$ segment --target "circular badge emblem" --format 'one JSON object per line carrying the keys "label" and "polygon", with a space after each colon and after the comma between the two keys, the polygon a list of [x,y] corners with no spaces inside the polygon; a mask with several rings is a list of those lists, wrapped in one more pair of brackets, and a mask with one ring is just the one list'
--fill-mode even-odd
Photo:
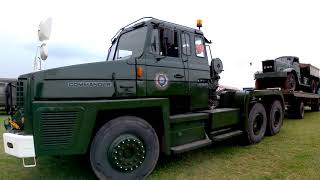
{"label": "circular badge emblem", "polygon": [[157,87],[160,89],[165,89],[167,88],[169,79],[168,78],[166,74],[162,73],[158,73],[155,78],[155,82]]}

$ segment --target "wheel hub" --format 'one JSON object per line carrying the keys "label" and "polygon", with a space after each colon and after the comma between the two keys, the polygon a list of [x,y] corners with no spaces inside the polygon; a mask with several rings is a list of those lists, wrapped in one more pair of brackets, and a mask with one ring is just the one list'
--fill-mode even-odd
{"label": "wheel hub", "polygon": [[134,135],[126,134],[127,135],[122,135],[114,140],[108,150],[108,158],[114,168],[124,172],[130,172],[140,167],[143,162],[145,158],[146,152],[145,147],[142,141]]}
{"label": "wheel hub", "polygon": [[274,114],[274,120],[273,124],[274,122],[274,127],[277,127],[279,124],[281,116],[280,111],[281,110],[277,110]]}
{"label": "wheel hub", "polygon": [[260,133],[262,126],[263,120],[263,116],[260,114],[256,114],[256,117],[254,118],[253,127],[253,132],[256,136],[257,135]]}

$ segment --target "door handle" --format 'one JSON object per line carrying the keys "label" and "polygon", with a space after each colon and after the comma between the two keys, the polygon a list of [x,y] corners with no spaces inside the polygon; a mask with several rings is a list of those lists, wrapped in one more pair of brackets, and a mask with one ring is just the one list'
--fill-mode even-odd
{"label": "door handle", "polygon": [[174,78],[183,78],[185,76],[180,74],[176,74],[175,73]]}
{"label": "door handle", "polygon": [[131,88],[135,88],[132,86],[126,86],[120,85],[120,88],[128,89]]}

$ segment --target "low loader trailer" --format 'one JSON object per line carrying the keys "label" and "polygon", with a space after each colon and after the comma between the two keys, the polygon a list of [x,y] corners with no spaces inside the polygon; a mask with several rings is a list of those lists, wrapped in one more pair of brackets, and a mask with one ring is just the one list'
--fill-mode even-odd
{"label": "low loader trailer", "polygon": [[[51,155],[64,155],[85,154],[89,155],[91,166],[96,176],[100,179],[141,179],[149,175],[157,164],[159,154],[171,155],[199,148],[235,136],[241,136],[247,144],[259,143],[267,135],[276,135],[282,128],[285,104],[282,92],[277,89],[238,91],[231,90],[217,91],[220,74],[223,70],[221,59],[209,57],[210,49],[206,50],[210,43],[200,29],[202,22],[198,21],[198,29],[191,28],[153,18],[143,18],[122,28],[112,40],[112,44],[109,50],[107,61],[76,65],[40,71],[19,76],[17,84],[17,108],[11,117],[5,121],[7,132],[3,134],[5,153],[24,159],[29,158],[34,158],[34,164],[23,164],[28,167],[36,166],[36,157]],[[40,27],[39,34],[45,34]]]}
{"label": "low loader trailer", "polygon": [[320,103],[320,96],[319,94],[309,93],[298,91],[283,91],[283,94],[285,102],[285,107],[287,115],[290,118],[294,118],[303,119],[304,117],[305,106],[309,106],[311,109],[311,111],[319,111]]}

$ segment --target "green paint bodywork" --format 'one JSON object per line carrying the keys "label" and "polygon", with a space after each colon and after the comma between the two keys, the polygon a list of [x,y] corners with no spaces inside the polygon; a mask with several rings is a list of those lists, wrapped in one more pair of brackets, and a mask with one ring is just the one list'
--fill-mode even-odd
{"label": "green paint bodywork", "polygon": [[[169,108],[168,99],[160,98],[151,98],[149,99],[133,99],[111,100],[97,100],[75,101],[34,101],[33,104],[34,119],[33,124],[34,130],[33,134],[35,139],[36,155],[41,155],[70,154],[83,154],[87,152],[92,135],[94,135],[93,129],[96,122],[97,115],[99,111],[103,111],[115,109],[120,110],[125,110],[141,108],[156,107],[161,107],[164,126],[164,136],[165,142],[170,144],[169,129]],[[43,139],[43,133],[41,126],[41,113],[44,112],[48,113],[61,112],[68,112],[73,111],[80,112],[71,130],[72,132],[72,138],[68,144],[60,146],[56,144],[52,146],[49,145],[45,146]],[[53,129],[53,138],[57,138],[55,132],[59,132],[59,129]],[[164,150],[168,153],[169,149]],[[65,134],[61,135],[65,137]]]}
{"label": "green paint bodywork", "polygon": [[270,78],[275,78],[277,77],[286,78],[288,73],[286,72],[269,72],[265,73],[259,73],[255,74],[255,79]]}
{"label": "green paint bodywork", "polygon": [[[221,95],[220,106],[214,110],[208,110],[209,91],[208,84],[202,81],[210,79],[210,68],[207,58],[200,58],[195,55],[194,37],[199,36],[204,38],[202,32],[198,30],[159,20],[152,19],[143,23],[148,29],[144,50],[139,56],[118,60],[76,65],[46,70],[19,76],[20,90],[17,95],[20,103],[18,108],[23,109],[24,117],[24,133],[34,135],[36,155],[58,155],[81,154],[87,153],[90,148],[90,144],[97,130],[101,126],[100,122],[107,122],[114,111],[121,115],[145,116],[150,118],[145,120],[152,124],[160,127],[154,127],[157,131],[158,136],[161,140],[161,151],[168,155],[172,152],[169,148],[204,139],[211,132],[224,128],[231,127],[243,130],[246,125],[250,103],[264,100],[272,96],[271,100],[277,98],[283,103],[283,98],[281,92],[275,90],[255,91],[243,91],[231,92]],[[155,24],[176,30],[180,39],[181,32],[188,33],[191,38],[190,45],[191,55],[182,55],[178,57],[163,57],[159,59],[153,54],[149,52],[150,46],[150,33]],[[162,89],[157,86],[155,79],[160,72],[168,77],[168,86]],[[123,30],[114,42],[118,41],[122,34],[135,29],[128,28]],[[138,78],[136,70],[138,67],[142,68],[142,76]],[[157,109],[158,114],[149,114],[148,109]],[[180,55],[182,47],[180,43],[179,50]],[[177,78],[177,73],[183,77]],[[102,117],[106,119],[98,119]]]}

